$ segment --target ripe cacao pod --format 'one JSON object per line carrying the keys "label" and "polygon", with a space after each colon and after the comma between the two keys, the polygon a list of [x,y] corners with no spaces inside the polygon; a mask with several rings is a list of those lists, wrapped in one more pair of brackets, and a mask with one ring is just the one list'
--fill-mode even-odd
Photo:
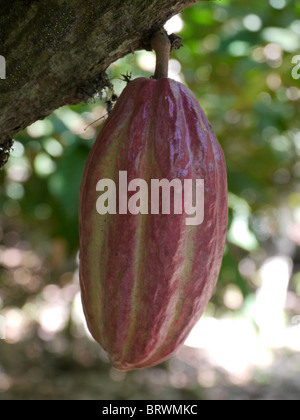
{"label": "ripe cacao pod", "polygon": [[[227,179],[224,155],[216,137],[196,98],[186,86],[168,78],[158,80],[138,78],[126,87],[113,110],[104,124],[87,160],[80,190],[80,281],[84,311],[88,327],[95,340],[105,349],[113,365],[120,370],[127,370],[150,367],[167,359],[185,339],[202,314],[214,290],[219,274],[224,248],[227,224]],[[112,179],[118,187],[119,171],[127,171],[129,182],[134,179],[142,179],[150,183],[150,179],[182,179],[204,179],[204,220],[202,224],[191,226],[186,225],[186,214],[112,214],[100,215],[96,210],[96,202],[99,195],[96,191],[97,182],[102,179]]]}

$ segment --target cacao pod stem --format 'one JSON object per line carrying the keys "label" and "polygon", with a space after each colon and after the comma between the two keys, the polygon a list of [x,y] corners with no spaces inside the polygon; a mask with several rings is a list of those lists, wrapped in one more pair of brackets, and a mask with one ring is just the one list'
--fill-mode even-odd
{"label": "cacao pod stem", "polygon": [[156,33],[151,40],[151,48],[155,51],[156,55],[156,68],[154,78],[157,80],[163,78],[167,78],[168,76],[169,59],[171,50],[171,43],[168,36],[166,30],[162,29]]}

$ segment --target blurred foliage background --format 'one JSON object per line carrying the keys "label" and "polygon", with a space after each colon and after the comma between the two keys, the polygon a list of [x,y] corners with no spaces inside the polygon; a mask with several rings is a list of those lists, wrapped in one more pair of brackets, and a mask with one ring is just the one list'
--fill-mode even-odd
{"label": "blurred foliage background", "polygon": [[[300,152],[300,82],[296,66],[300,53],[300,0],[254,0],[248,5],[242,0],[202,1],[169,21],[166,27],[169,32],[178,32],[184,41],[184,48],[172,53],[169,76],[188,85],[198,98],[213,126],[225,153],[228,170],[229,198],[229,223],[228,238],[218,286],[204,316],[178,354],[166,363],[150,369],[124,374],[112,369],[104,353],[86,332],[81,307],[78,280],[78,192],[84,164],[106,112],[105,101],[111,97],[112,91],[102,92],[89,103],[59,109],[46,119],[35,123],[16,137],[11,157],[0,178],[0,337],[0,399],[190,399],[273,399],[298,399],[300,390]],[[115,93],[120,94],[125,85],[120,74],[132,73],[133,78],[153,75],[155,58],[152,52],[139,51],[113,64],[108,71]]]}

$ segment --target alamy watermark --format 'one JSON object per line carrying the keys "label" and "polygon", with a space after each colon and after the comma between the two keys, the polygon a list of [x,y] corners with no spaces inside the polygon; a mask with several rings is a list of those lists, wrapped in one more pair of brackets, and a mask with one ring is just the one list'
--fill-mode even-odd
{"label": "alamy watermark", "polygon": [[[185,214],[190,217],[186,217],[186,225],[199,225],[203,223],[204,217],[204,179],[198,179],[194,180],[190,179],[174,179],[170,181],[166,179],[151,179],[151,183],[150,188],[145,180],[139,178],[131,180],[128,185],[127,171],[119,171],[118,210],[117,207],[117,190],[116,183],[110,179],[103,179],[98,182],[95,190],[102,193],[96,203],[97,212],[101,215],[110,214],[130,214],[134,215],[143,214],[159,214],[161,209],[161,214],[171,214],[171,188],[174,193],[173,208],[173,214]],[[131,196],[128,201],[128,192],[136,192]],[[150,194],[151,202],[149,205],[149,195]],[[161,201],[160,198],[160,190],[161,192]]]}
{"label": "alamy watermark", "polygon": [[296,64],[296,65],[292,70],[292,75],[293,79],[297,80],[300,79],[300,55],[297,55],[292,58],[292,64]]}
{"label": "alamy watermark", "polygon": [[0,339],[5,339],[6,337],[6,331],[5,318],[2,316],[0,316]]}
{"label": "alamy watermark", "polygon": [[291,323],[293,324],[291,325],[296,325],[300,324],[300,315],[295,316],[293,317]]}
{"label": "alamy watermark", "polygon": [[0,56],[0,79],[6,79],[6,62],[5,58],[1,55]]}

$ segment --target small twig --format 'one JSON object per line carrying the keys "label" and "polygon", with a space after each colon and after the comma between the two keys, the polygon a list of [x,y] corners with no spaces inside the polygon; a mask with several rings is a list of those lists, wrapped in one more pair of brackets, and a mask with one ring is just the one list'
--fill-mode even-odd
{"label": "small twig", "polygon": [[128,71],[126,74],[121,74],[122,78],[118,79],[124,81],[128,84],[132,81],[132,72],[129,73]]}
{"label": "small twig", "polygon": [[85,131],[91,126],[95,124],[97,122],[101,120],[106,118],[108,114],[107,112],[107,114],[99,118],[88,125],[84,130]]}

